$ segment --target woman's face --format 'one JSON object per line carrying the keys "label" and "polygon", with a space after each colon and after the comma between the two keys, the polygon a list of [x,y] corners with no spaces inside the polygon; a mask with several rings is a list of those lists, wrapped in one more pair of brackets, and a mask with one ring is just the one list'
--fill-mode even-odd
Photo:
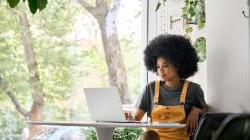
{"label": "woman's face", "polygon": [[156,64],[157,69],[157,73],[161,78],[161,80],[166,81],[170,81],[176,78],[179,78],[176,68],[170,63],[165,59],[161,57],[157,58],[157,66]]}

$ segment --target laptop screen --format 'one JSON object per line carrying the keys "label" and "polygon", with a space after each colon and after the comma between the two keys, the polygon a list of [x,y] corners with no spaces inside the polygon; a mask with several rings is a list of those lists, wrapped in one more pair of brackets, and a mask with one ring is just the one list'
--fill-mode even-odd
{"label": "laptop screen", "polygon": [[84,88],[84,92],[87,103],[88,109],[90,113],[91,117],[92,120],[97,121],[115,121],[119,122],[126,121],[124,113],[122,107],[121,100],[119,96],[118,89],[115,87],[109,87],[105,88]]}

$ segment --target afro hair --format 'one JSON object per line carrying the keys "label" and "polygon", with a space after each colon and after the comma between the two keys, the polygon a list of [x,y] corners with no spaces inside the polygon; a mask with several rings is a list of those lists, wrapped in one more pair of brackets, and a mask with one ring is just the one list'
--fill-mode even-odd
{"label": "afro hair", "polygon": [[170,63],[177,69],[177,72],[181,79],[186,79],[191,76],[196,72],[197,72],[198,68],[197,64],[199,60],[198,56],[196,53],[195,48],[193,48],[189,40],[183,36],[177,35],[170,35],[162,34],[153,39],[147,46],[144,51],[144,61],[146,66],[148,70],[155,72],[157,72],[157,66],[156,68],[157,62],[157,58],[162,57],[164,58]]}

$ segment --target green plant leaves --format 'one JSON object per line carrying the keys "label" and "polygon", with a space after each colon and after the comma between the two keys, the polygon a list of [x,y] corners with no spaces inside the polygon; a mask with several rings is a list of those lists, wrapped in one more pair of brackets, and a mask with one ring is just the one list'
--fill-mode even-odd
{"label": "green plant leaves", "polygon": [[35,0],[28,0],[28,4],[31,12],[34,14],[35,14],[38,8],[37,5],[37,1]]}
{"label": "green plant leaves", "polygon": [[203,29],[205,26],[205,0],[185,0],[184,6],[182,8],[182,16],[184,20],[185,22],[186,20],[184,27],[185,25],[185,32],[187,36],[191,36],[190,35],[192,32],[192,26],[189,25],[191,24],[195,24],[199,30]]}
{"label": "green plant leaves", "polygon": [[45,8],[47,4],[47,0],[28,0],[30,10],[34,15],[36,12],[38,8],[40,11],[44,9]]}
{"label": "green plant leaves", "polygon": [[195,9],[192,7],[191,6],[188,10],[190,17],[194,17],[196,14]]}
{"label": "green plant leaves", "polygon": [[[143,129],[139,128],[118,128],[114,130],[113,136],[113,140],[137,140],[139,136],[143,133]],[[96,131],[92,128],[84,128],[86,129],[82,129],[82,131],[86,136],[86,140],[97,140],[96,133]]]}
{"label": "green plant leaves", "polygon": [[46,7],[47,1],[48,0],[37,0],[37,6],[40,11],[42,10]]}
{"label": "green plant leaves", "polygon": [[[41,11],[46,8],[47,2],[47,0],[28,0],[29,10],[30,8],[31,13],[35,14],[39,8],[40,12]],[[8,3],[11,8],[13,8],[17,6],[20,0],[7,0]],[[23,0],[23,2],[26,2],[26,0]]]}
{"label": "green plant leaves", "polygon": [[11,8],[13,8],[17,6],[19,2],[19,0],[7,0],[8,3]]}
{"label": "green plant leaves", "polygon": [[203,29],[205,27],[205,23],[200,21],[199,20],[197,24],[198,28],[199,29]]}
{"label": "green plant leaves", "polygon": [[159,11],[157,10],[161,7],[160,6],[165,4],[166,0],[158,0],[157,3],[155,11]]}
{"label": "green plant leaves", "polygon": [[158,10],[161,5],[161,4],[158,0],[155,11],[159,11]]}
{"label": "green plant leaves", "polygon": [[196,50],[199,57],[199,62],[203,62],[206,58],[206,38],[204,37],[200,37],[196,39],[194,43],[194,46]]}

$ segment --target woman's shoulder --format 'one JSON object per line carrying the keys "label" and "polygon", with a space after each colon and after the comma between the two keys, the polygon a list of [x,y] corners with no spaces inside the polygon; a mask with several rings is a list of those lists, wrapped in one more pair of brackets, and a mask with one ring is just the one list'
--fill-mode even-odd
{"label": "woman's shoulder", "polygon": [[189,82],[189,87],[192,88],[197,88],[195,89],[200,88],[202,87],[197,83],[191,81],[187,81]]}
{"label": "woman's shoulder", "polygon": [[158,81],[160,82],[160,86],[162,86],[164,83],[164,81],[159,80],[153,80],[155,81],[151,81],[146,85],[149,87],[155,87],[155,83]]}
{"label": "woman's shoulder", "polygon": [[[189,92],[196,92],[202,90],[200,85],[197,83],[191,81],[187,81],[189,82],[188,89]],[[158,80],[153,80],[155,81],[152,81],[147,84],[147,88],[154,88],[155,86],[155,82]],[[164,81],[160,81],[160,85],[161,87],[164,83]]]}
{"label": "woman's shoulder", "polygon": [[150,81],[147,85],[147,86],[152,87],[154,87],[156,80],[152,81]]}
{"label": "woman's shoulder", "polygon": [[146,89],[147,88],[152,90],[156,87],[155,86],[156,81],[159,81],[160,82],[160,86],[164,85],[163,84],[162,85],[163,81],[155,80],[154,81],[150,81],[145,88]]}
{"label": "woman's shoulder", "polygon": [[197,83],[191,81],[187,81],[189,82],[188,88],[188,92],[192,94],[193,93],[201,92],[202,90],[201,86]]}

